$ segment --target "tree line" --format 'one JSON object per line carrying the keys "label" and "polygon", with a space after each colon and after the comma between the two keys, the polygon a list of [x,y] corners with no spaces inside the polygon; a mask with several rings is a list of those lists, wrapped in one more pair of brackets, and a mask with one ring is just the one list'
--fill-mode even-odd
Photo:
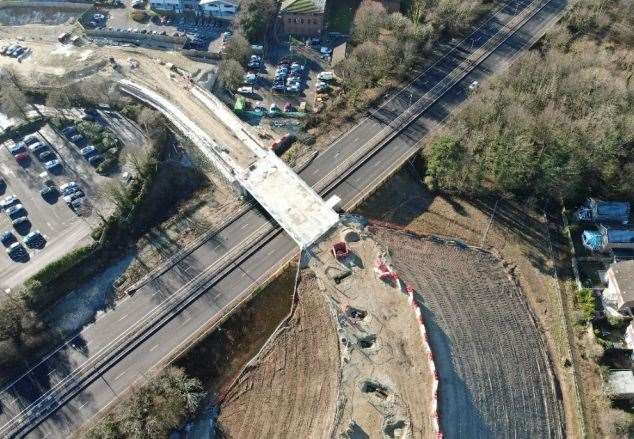
{"label": "tree line", "polygon": [[511,196],[540,198],[575,203],[590,195],[633,197],[634,192],[634,86],[632,79],[634,64],[634,30],[630,24],[634,22],[634,8],[629,1],[613,1],[581,0],[565,18],[562,24],[542,41],[541,46],[522,57],[505,72],[494,77],[471,98],[423,152],[427,162],[427,183],[433,188],[470,194],[494,192]]}

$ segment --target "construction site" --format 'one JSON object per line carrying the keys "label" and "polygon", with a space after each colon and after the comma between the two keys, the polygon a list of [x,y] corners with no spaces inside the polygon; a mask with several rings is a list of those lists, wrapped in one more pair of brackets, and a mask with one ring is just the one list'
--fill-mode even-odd
{"label": "construction site", "polygon": [[434,437],[565,437],[565,424],[558,386],[543,339],[518,285],[497,255],[447,238],[419,235],[359,217],[348,217],[306,260],[296,285],[294,306],[288,317],[236,379],[221,403],[218,427],[226,437],[288,437],[292,431],[305,437],[382,438]]}

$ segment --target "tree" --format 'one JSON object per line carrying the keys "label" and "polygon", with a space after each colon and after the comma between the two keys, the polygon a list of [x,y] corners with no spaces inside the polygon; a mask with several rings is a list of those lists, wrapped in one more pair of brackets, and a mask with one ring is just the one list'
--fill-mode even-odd
{"label": "tree", "polygon": [[271,0],[242,0],[240,3],[240,8],[238,13],[237,20],[240,28],[249,41],[256,42],[264,41],[266,34],[275,12],[275,3]]}
{"label": "tree", "polygon": [[2,304],[0,310],[0,340],[9,340],[13,341],[15,345],[21,345],[23,341],[22,338],[25,328],[24,327],[25,319],[29,314],[29,313],[23,301],[18,298],[9,295]]}
{"label": "tree", "polygon": [[465,149],[459,140],[453,137],[447,136],[442,136],[432,143],[427,160],[427,174],[432,180],[427,180],[434,188],[447,189],[461,189],[461,173],[462,165],[465,155]]}
{"label": "tree", "polygon": [[226,88],[230,90],[235,91],[242,83],[245,72],[244,68],[237,61],[233,59],[226,59],[221,62],[219,68],[219,79],[222,85]]}
{"label": "tree", "polygon": [[355,14],[353,22],[353,30],[352,34],[353,40],[357,43],[361,43],[367,41],[376,41],[382,28],[386,25],[388,15],[385,9],[380,2],[369,0],[363,0]]}
{"label": "tree", "polygon": [[9,117],[25,118],[28,102],[15,76],[12,71],[5,69],[0,69],[0,110]]}
{"label": "tree", "polygon": [[243,34],[239,33],[235,33],[232,37],[227,44],[224,51],[223,59],[231,59],[236,61],[245,68],[247,65],[252,51],[249,43]]}

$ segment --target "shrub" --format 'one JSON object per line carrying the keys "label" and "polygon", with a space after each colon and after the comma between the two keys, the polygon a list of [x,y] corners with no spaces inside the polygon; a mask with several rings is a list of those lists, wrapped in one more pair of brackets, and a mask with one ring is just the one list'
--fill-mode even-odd
{"label": "shrub", "polygon": [[581,312],[583,318],[586,322],[592,320],[595,316],[598,306],[598,301],[592,290],[588,288],[583,288],[576,291],[575,299],[575,303]]}
{"label": "shrub", "polygon": [[130,14],[130,18],[135,21],[141,23],[147,21],[149,16],[148,15],[145,11],[132,11]]}
{"label": "shrub", "polygon": [[162,437],[167,437],[170,431],[182,425],[185,420],[193,416],[198,410],[204,398],[204,394],[201,383],[197,378],[188,377],[182,369],[169,367],[159,375],[150,379],[148,383],[132,390],[131,394],[118,404],[111,413],[101,420],[88,431],[85,436],[90,439],[105,439],[127,437],[134,437],[140,439],[152,439]]}

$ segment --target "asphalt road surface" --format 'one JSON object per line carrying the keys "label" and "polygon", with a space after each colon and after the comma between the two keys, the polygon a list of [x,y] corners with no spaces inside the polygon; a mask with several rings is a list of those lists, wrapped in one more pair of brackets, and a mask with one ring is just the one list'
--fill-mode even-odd
{"label": "asphalt road surface", "polygon": [[[53,398],[39,404],[43,414],[37,421],[25,422],[26,427],[14,435],[44,438],[65,437],[105,407],[175,349],[185,343],[198,329],[216,321],[284,263],[297,255],[298,250],[289,237],[279,230],[263,238],[267,231],[274,228],[269,217],[254,208],[245,213],[187,256],[175,266],[138,290],[135,295],[121,303],[37,365],[1,393],[0,436],[6,436],[9,429],[6,423],[13,420],[30,404],[50,389],[69,380],[66,376],[84,368],[98,358],[157,306],[162,306],[176,295],[186,295],[192,300],[187,306],[173,312],[169,320],[126,347],[125,352],[80,385],[84,387],[49,416],[45,404],[53,404]],[[416,152],[425,136],[468,96],[468,85],[475,80],[481,81],[492,73],[498,71],[540,33],[567,4],[566,0],[552,0],[457,84],[450,89],[420,117],[404,129],[361,165],[324,195],[337,194],[345,207],[355,203]],[[300,173],[309,184],[320,187],[339,163],[359,150],[449,73],[527,6],[529,2],[512,1],[479,28],[458,47],[442,49],[452,52],[411,84],[334,143]],[[252,248],[250,253],[237,262],[230,256],[236,249]]]}

